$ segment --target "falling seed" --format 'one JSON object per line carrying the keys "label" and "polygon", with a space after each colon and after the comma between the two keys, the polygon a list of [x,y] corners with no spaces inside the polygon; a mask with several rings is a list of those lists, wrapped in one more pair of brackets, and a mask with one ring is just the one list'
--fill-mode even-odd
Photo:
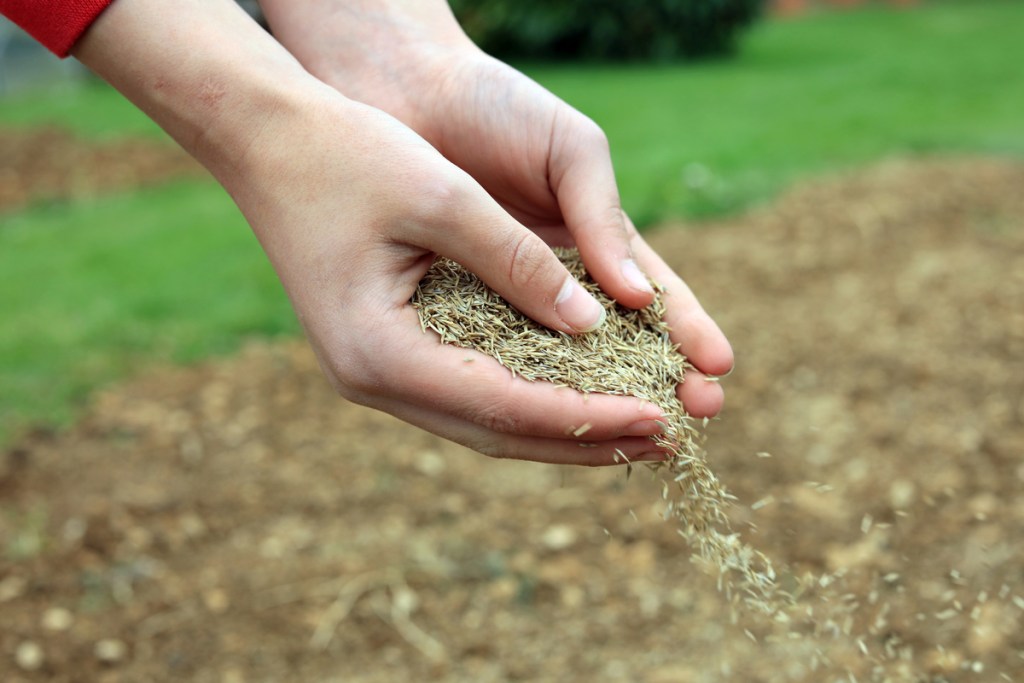
{"label": "falling seed", "polygon": [[[646,309],[634,310],[617,306],[586,273],[576,251],[557,249],[557,255],[585,289],[601,303],[607,313],[605,324],[596,332],[577,336],[552,331],[528,319],[456,262],[437,258],[411,300],[424,330],[436,333],[442,342],[481,352],[505,366],[513,375],[531,381],[543,381],[582,392],[584,402],[594,393],[636,397],[659,408],[666,424],[665,432],[650,439],[668,454],[665,462],[647,464],[661,479],[665,518],[676,523],[676,533],[689,544],[695,559],[718,570],[717,586],[732,608],[733,619],[737,620],[737,607],[787,625],[791,614],[794,622],[814,626],[808,637],[850,636],[860,602],[853,597],[837,600],[844,572],[807,577],[801,585],[822,600],[817,611],[799,601],[780,586],[769,558],[748,545],[731,529],[727,513],[735,502],[708,464],[700,426],[707,427],[709,419],[694,420],[679,402],[675,390],[693,368],[671,340],[671,332],[664,320],[665,307],[661,295]],[[884,657],[891,661],[912,659],[912,649],[894,637],[884,643]],[[833,664],[820,648],[814,648],[812,670]],[[874,619],[876,634],[886,629],[888,604]],[[867,534],[876,526],[870,514],[861,518],[861,532]],[[831,493],[834,487],[820,482],[807,482],[818,493]],[[935,615],[940,620],[951,619],[961,612],[949,608]],[[586,424],[565,432],[578,438],[592,427]],[[775,500],[770,495],[750,506],[757,511]],[[893,571],[882,578],[893,585],[901,576]],[[611,457],[616,463],[629,460],[617,449]],[[856,638],[857,646],[867,656],[866,641]],[[1024,611],[1024,599],[1014,595],[1013,602]],[[871,591],[867,602],[875,604],[879,592]],[[757,452],[757,458],[771,458],[768,452]],[[919,612],[917,619],[923,623],[929,616]],[[924,502],[933,507],[936,501],[925,496]],[[896,510],[896,517],[907,517],[906,511]],[[597,444],[579,443],[579,447],[592,448]],[[899,584],[894,591],[903,595],[904,587]],[[756,642],[752,632],[744,628],[746,635]],[[847,671],[848,679],[856,682],[853,672]],[[951,572],[954,582],[959,582],[959,574]],[[633,469],[627,464],[627,479]]]}

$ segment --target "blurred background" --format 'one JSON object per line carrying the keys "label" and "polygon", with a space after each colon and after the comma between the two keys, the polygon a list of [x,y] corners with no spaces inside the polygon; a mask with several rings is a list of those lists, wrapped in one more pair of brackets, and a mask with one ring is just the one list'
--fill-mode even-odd
{"label": "blurred background", "polygon": [[[640,226],[733,215],[768,200],[801,179],[869,164],[887,157],[959,153],[1021,155],[1024,145],[1016,24],[1022,4],[1011,0],[907,3],[730,0],[621,3],[458,1],[453,4],[471,34],[601,124],[610,138],[624,205]],[[72,60],[59,61],[7,22],[0,24],[0,195],[4,325],[0,340],[0,436],[35,422],[63,424],[88,390],[152,360],[184,362],[235,349],[242,338],[297,334],[297,328],[274,277],[227,197],[175,149],[151,122]]]}
{"label": "blurred background", "polygon": [[[729,621],[714,604],[678,588],[699,573],[688,566],[675,538],[623,520],[654,502],[645,489],[623,491],[617,474],[549,474],[523,465],[489,462],[350,405],[338,408],[298,339],[300,330],[271,268],[229,197],[138,110],[71,60],[57,60],[6,20],[0,20],[0,678],[6,680],[815,680],[808,671],[782,673],[786,657],[759,650],[723,625]],[[462,24],[485,49],[507,60],[592,118],[608,133],[625,209],[688,280],[732,338],[740,361],[712,440],[726,481],[747,501],[780,500],[781,533],[761,539],[790,562],[831,567],[835,555],[876,572],[928,553],[926,528],[945,528],[941,558],[1002,550],[989,564],[991,595],[1007,584],[1006,605],[1024,582],[1024,3],[1016,0],[452,0]],[[923,636],[966,643],[973,627],[965,615],[921,636],[914,659],[932,677],[905,680],[997,680],[1024,672],[1021,623],[1013,609],[991,611],[990,640],[940,650]],[[586,654],[588,638],[654,647],[637,637],[685,615],[711,620],[705,635],[691,633],[690,659],[719,657],[706,667],[679,663],[667,642],[631,660],[629,650]],[[860,503],[879,494],[872,520],[921,504],[928,514],[906,529],[901,553],[892,535],[864,547]],[[516,661],[516,650],[536,646],[538,617],[577,625],[577,640],[551,640],[549,670]],[[793,481],[842,475],[850,484],[829,503],[792,492]],[[946,567],[934,576],[921,568],[921,600],[945,594]],[[364,483],[368,492],[344,501],[313,483]],[[755,451],[789,451],[790,463],[773,470],[768,459],[747,461]],[[585,567],[612,565],[604,585],[588,585]],[[508,647],[470,637],[476,628],[508,636]],[[589,493],[597,488],[618,501],[596,509]],[[822,521],[794,542],[796,519]],[[269,650],[262,663],[245,644],[260,641]],[[394,498],[422,503],[417,513],[394,505]],[[762,656],[780,668],[741,667]]]}

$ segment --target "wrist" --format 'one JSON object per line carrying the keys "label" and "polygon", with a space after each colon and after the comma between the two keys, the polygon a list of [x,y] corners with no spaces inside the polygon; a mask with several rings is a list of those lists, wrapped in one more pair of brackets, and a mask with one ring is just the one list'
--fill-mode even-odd
{"label": "wrist", "polygon": [[349,97],[398,114],[403,107],[399,103],[404,93],[422,91],[424,83],[433,83],[445,76],[445,70],[453,64],[482,54],[462,30],[445,0],[325,0],[321,2],[296,3],[292,0],[263,0],[261,4],[277,39],[314,75]]}
{"label": "wrist", "polygon": [[225,184],[245,165],[251,146],[264,127],[290,115],[308,101],[327,96],[330,90],[304,70],[301,65],[233,3],[226,0],[184,0],[175,4],[156,0],[118,0],[98,19],[71,51],[75,56],[109,82],[146,113]]}

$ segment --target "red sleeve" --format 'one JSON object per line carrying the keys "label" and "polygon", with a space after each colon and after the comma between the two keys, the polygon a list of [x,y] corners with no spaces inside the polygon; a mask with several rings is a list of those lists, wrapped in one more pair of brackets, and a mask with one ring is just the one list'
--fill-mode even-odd
{"label": "red sleeve", "polygon": [[0,0],[0,12],[22,28],[51,51],[61,57],[66,57],[73,45],[112,0]]}

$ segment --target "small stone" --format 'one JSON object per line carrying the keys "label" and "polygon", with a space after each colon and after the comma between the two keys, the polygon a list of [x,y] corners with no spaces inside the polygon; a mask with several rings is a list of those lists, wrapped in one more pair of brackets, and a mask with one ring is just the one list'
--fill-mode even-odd
{"label": "small stone", "polygon": [[650,672],[646,679],[646,683],[690,683],[699,679],[693,668],[683,665],[666,665]]}
{"label": "small stone", "polygon": [[889,492],[890,502],[893,508],[899,510],[904,510],[914,503],[916,496],[917,488],[913,482],[902,479],[897,479],[891,483]]}
{"label": "small stone", "polygon": [[544,546],[551,550],[557,551],[566,549],[574,545],[578,537],[576,532],[571,526],[559,524],[549,527],[543,534],[541,540]]}
{"label": "small stone", "polygon": [[446,468],[446,463],[443,457],[438,453],[430,449],[419,454],[414,464],[415,469],[422,475],[430,477],[435,477],[443,473]]}
{"label": "small stone", "polygon": [[193,513],[186,513],[180,518],[179,523],[181,531],[187,538],[192,539],[200,538],[206,534],[208,530],[207,526],[201,517]]}
{"label": "small stone", "polygon": [[222,614],[227,611],[230,605],[230,599],[226,591],[220,588],[213,588],[202,593],[202,600],[207,610],[214,614]]}
{"label": "small stone", "polygon": [[45,610],[42,619],[42,625],[44,629],[51,631],[66,631],[71,627],[74,621],[74,617],[70,611],[63,608],[56,607]]}
{"label": "small stone", "polygon": [[42,667],[45,660],[44,653],[40,645],[32,641],[25,641],[18,645],[15,654],[15,660],[18,667],[25,671],[37,671]]}
{"label": "small stone", "polygon": [[926,654],[924,660],[926,670],[932,673],[941,673],[952,672],[960,669],[964,659],[962,654],[955,650],[946,649],[942,650],[934,650]]}
{"label": "small stone", "polygon": [[991,655],[1005,650],[1009,640],[1019,629],[1015,616],[1010,609],[996,601],[980,605],[968,636],[968,646],[971,654],[977,657]]}
{"label": "small stone", "polygon": [[94,654],[98,660],[106,664],[114,664],[123,660],[127,653],[127,645],[122,641],[118,639],[104,639],[97,642],[94,648]]}
{"label": "small stone", "polygon": [[232,668],[225,671],[224,672],[221,679],[223,683],[245,683],[245,678],[244,674],[241,670]]}

